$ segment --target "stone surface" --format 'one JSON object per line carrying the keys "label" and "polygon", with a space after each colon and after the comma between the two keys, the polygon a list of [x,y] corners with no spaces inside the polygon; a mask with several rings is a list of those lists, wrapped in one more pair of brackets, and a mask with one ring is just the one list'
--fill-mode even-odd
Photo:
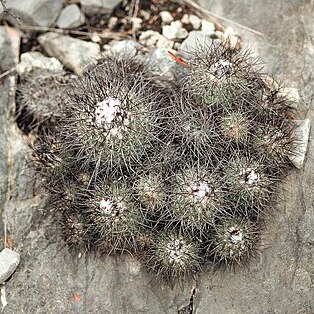
{"label": "stone surface", "polygon": [[[16,15],[20,18],[23,23],[30,25],[49,27],[55,22],[61,11],[63,6],[64,0],[22,0],[5,0],[6,7],[12,11]],[[0,4],[0,13],[3,11],[2,7]]]}
{"label": "stone surface", "polygon": [[[21,263],[11,280],[6,283],[7,304],[3,314],[28,313],[167,313],[175,314],[183,306],[189,304],[194,283],[188,282],[181,288],[171,289],[152,280],[153,276],[141,269],[136,260],[128,255],[122,258],[87,256],[82,252],[82,257],[69,253],[57,236],[53,225],[41,214],[42,198],[34,195],[34,184],[30,184],[32,176],[23,153],[27,149],[25,136],[16,127],[12,113],[14,109],[10,95],[11,79],[6,76],[0,89],[0,124],[3,130],[0,134],[0,213],[7,223],[8,235],[14,242],[21,255]],[[314,145],[310,141],[306,161],[302,169],[291,173],[282,185],[283,193],[264,234],[261,251],[256,259],[247,266],[232,272],[218,271],[214,273],[205,270],[197,283],[195,296],[193,300],[193,314],[236,314],[240,313],[261,314],[294,313],[313,314],[313,234],[314,216],[313,212],[314,160]],[[273,1],[227,0],[223,1],[201,0],[207,9],[264,33],[264,37],[257,36],[240,28],[235,29],[243,35],[244,45],[249,45],[268,63],[263,71],[275,72],[287,82],[287,86],[293,86],[299,90],[301,100],[298,109],[303,118],[309,118],[312,123],[314,118],[314,76],[313,63],[314,55],[313,2],[309,0],[283,0]],[[0,27],[0,63],[2,72],[10,69],[14,64],[4,29]],[[314,136],[312,127],[310,137]],[[79,294],[79,299],[74,294]]]}
{"label": "stone surface", "polygon": [[13,251],[7,248],[4,248],[0,253],[0,284],[4,283],[9,277],[13,274],[20,262],[20,257],[19,253]]}
{"label": "stone surface", "polygon": [[62,64],[72,70],[79,75],[82,73],[84,66],[98,57],[100,53],[100,48],[98,44],[77,39],[72,37],[51,32],[38,36],[38,40],[41,45],[49,55],[54,57],[61,61]]}
{"label": "stone surface", "polygon": [[77,4],[70,4],[63,9],[56,23],[59,28],[75,28],[80,26],[84,24],[85,22],[85,17],[83,13],[80,9]]}
{"label": "stone surface", "polygon": [[88,14],[94,14],[99,13],[103,14],[105,13],[109,14],[120,4],[121,0],[80,0],[81,5],[84,12]]}
{"label": "stone surface", "polygon": [[16,66],[16,69],[19,75],[24,75],[28,73],[34,69],[37,68],[47,69],[53,71],[62,71],[63,67],[59,60],[53,57],[47,57],[42,54],[42,53],[35,51],[32,51],[21,54],[21,59],[20,63]]}

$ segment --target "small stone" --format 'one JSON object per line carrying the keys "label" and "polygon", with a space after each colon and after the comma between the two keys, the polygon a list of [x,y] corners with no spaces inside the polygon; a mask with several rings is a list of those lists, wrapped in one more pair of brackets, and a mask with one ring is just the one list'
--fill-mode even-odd
{"label": "small stone", "polygon": [[279,92],[279,95],[285,97],[289,102],[290,107],[294,108],[296,109],[300,101],[300,98],[299,93],[297,88],[285,87],[287,88],[281,88]]}
{"label": "small stone", "polygon": [[[6,0],[5,3],[6,7],[14,14],[20,18],[22,23],[29,25],[48,27],[52,25],[56,20],[60,13],[62,9],[64,0],[23,0]],[[2,6],[0,6],[0,13],[3,12]]]}
{"label": "small stone", "polygon": [[141,18],[133,17],[130,19],[132,24],[132,29],[135,31],[139,30],[142,26],[142,24],[143,20]]}
{"label": "small stone", "polygon": [[161,48],[172,48],[174,44],[174,42],[168,39],[161,35],[158,40],[156,46],[156,47]]}
{"label": "small stone", "polygon": [[53,57],[47,57],[42,54],[42,53],[34,51],[30,51],[22,54],[20,63],[16,66],[16,69],[19,75],[23,75],[27,74],[36,68],[40,68],[49,70],[57,72],[62,71],[63,67],[59,60]]}
{"label": "small stone", "polygon": [[108,26],[107,26],[109,30],[111,30],[115,28],[118,22],[118,18],[114,16],[110,17],[110,18],[108,22]]}
{"label": "small stone", "polygon": [[201,23],[202,23],[200,18],[198,16],[194,15],[190,15],[190,22],[192,25],[194,29],[195,30],[196,30],[200,29],[201,25]]}
{"label": "small stone", "polygon": [[228,26],[224,31],[225,36],[236,36],[239,34],[230,26]]}
{"label": "small stone", "polygon": [[55,57],[65,66],[74,71],[78,75],[82,74],[84,66],[90,62],[98,57],[100,53],[100,48],[98,44],[92,42],[88,42],[72,37],[51,32],[39,35],[38,40],[40,44],[49,55]]}
{"label": "small stone", "polygon": [[149,20],[151,15],[150,14],[148,11],[144,10],[140,10],[139,13],[142,18],[146,21],[147,21]]}
{"label": "small stone", "polygon": [[215,32],[215,24],[206,20],[202,19],[201,22],[202,26],[201,27],[201,31],[205,34],[211,35],[212,34]]}
{"label": "small stone", "polygon": [[139,42],[144,45],[150,47],[155,46],[161,35],[161,34],[155,31],[149,30],[142,33],[139,38]]}
{"label": "small stone", "polygon": [[164,24],[170,24],[174,19],[170,12],[166,11],[162,11],[158,14],[160,14],[161,19]]}
{"label": "small stone", "polygon": [[184,14],[182,18],[181,17],[181,22],[184,24],[189,24],[190,23],[190,19],[188,14]]}
{"label": "small stone", "polygon": [[121,0],[80,0],[81,6],[82,6],[82,10],[87,14],[111,14],[115,8],[116,7],[120,4]]}
{"label": "small stone", "polygon": [[139,48],[140,49],[141,48],[140,44],[133,40],[122,40],[114,43],[111,47],[111,51],[112,53],[121,54],[126,54],[133,57],[134,56],[137,54]]}
{"label": "small stone", "polygon": [[293,122],[297,124],[297,126],[294,132],[297,142],[298,140],[298,145],[296,149],[289,158],[295,167],[299,169],[303,166],[307,150],[310,132],[310,122],[309,118],[304,120],[294,120]]}
{"label": "small stone", "polygon": [[189,52],[197,50],[198,48],[206,46],[211,44],[212,40],[210,36],[205,34],[201,31],[191,31],[186,39],[183,41],[179,51],[182,52],[180,53],[186,57],[190,56],[189,55]]}
{"label": "small stone", "polygon": [[14,251],[7,248],[6,248],[1,251],[0,256],[0,284],[4,283],[9,277],[13,274],[20,262],[20,254]]}
{"label": "small stone", "polygon": [[84,24],[85,22],[85,17],[81,10],[80,9],[77,4],[72,4],[67,6],[62,10],[60,15],[57,21],[57,26],[60,28],[75,28],[80,26]]}
{"label": "small stone", "polygon": [[187,37],[188,35],[188,34],[187,30],[182,27],[182,23],[179,21],[174,21],[176,22],[172,22],[170,25],[166,25],[162,27],[162,33],[164,36],[165,37],[171,40],[176,39],[183,39]]}
{"label": "small stone", "polygon": [[173,80],[174,77],[172,71],[176,65],[176,63],[169,57],[168,50],[164,48],[156,48],[148,55],[149,63],[148,63],[150,71],[154,74],[165,78],[171,80]]}

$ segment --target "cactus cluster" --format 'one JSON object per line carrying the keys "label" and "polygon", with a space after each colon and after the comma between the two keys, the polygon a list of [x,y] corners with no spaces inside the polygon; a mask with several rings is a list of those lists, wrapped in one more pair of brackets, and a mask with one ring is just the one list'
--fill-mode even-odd
{"label": "cactus cluster", "polygon": [[[248,53],[230,48],[227,44],[213,44],[191,52],[186,64],[177,64],[184,67],[184,77],[177,82],[160,82],[149,70],[144,60],[124,55],[106,56],[89,66],[81,76],[58,91],[45,88],[54,76],[49,76],[46,84],[40,83],[37,99],[32,92],[33,81],[22,84],[21,92],[25,110],[29,110],[44,127],[37,129],[37,138],[33,145],[33,159],[49,196],[46,210],[52,212],[65,240],[70,246],[112,254],[125,252],[136,253],[146,267],[155,270],[157,275],[172,281],[195,275],[201,270],[223,265],[228,268],[245,263],[257,251],[261,228],[274,201],[277,185],[291,165],[289,158],[298,143],[293,135],[294,125],[290,118],[292,109],[289,102],[280,94],[280,89],[268,84],[255,61]],[[46,113],[40,115],[34,108],[35,101],[42,103],[52,102],[48,125]]]}

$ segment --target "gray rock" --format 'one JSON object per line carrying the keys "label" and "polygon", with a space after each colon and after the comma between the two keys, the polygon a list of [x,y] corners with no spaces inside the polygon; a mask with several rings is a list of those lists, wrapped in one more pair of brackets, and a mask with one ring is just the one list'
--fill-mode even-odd
{"label": "gray rock", "polygon": [[164,24],[170,24],[174,19],[170,12],[168,11],[162,11],[158,14],[160,14],[161,19]]}
{"label": "gray rock", "polygon": [[60,60],[62,64],[72,70],[79,75],[82,73],[84,66],[98,57],[100,53],[100,48],[98,44],[90,42],[88,42],[68,36],[58,34],[56,33],[50,32],[39,36],[38,40],[41,45],[49,55],[55,57]]}
{"label": "gray rock", "polygon": [[112,53],[121,54],[126,54],[130,56],[135,56],[140,48],[141,50],[141,45],[135,41],[133,40],[120,40],[122,41],[118,41],[111,46],[111,51]]}
{"label": "gray rock", "polygon": [[171,80],[175,82],[184,77],[186,68],[180,64],[176,63],[168,54],[169,49],[165,48],[157,48],[152,50],[148,56],[148,61],[149,69],[152,73],[154,75],[162,80]]}
{"label": "gray rock", "polygon": [[[64,0],[28,0],[24,1],[18,0],[5,0],[6,7],[12,11],[16,15],[20,18],[23,23],[30,25],[48,27],[54,23],[61,12]],[[2,6],[0,9],[0,13],[3,11]]]}
{"label": "gray rock", "polygon": [[42,54],[42,53],[35,51],[31,51],[29,52],[23,53],[20,58],[21,59],[20,63],[16,66],[16,69],[19,74],[20,75],[24,75],[32,71],[33,69],[38,68],[47,69],[53,71],[62,71],[63,67],[59,60],[53,57],[47,57]]}
{"label": "gray rock", "polygon": [[171,25],[166,25],[162,27],[162,32],[163,36],[170,40],[177,39],[183,39],[187,37],[188,35],[188,33],[186,29],[182,27],[182,23],[179,21],[175,21],[170,24]]}
{"label": "gray rock", "polygon": [[295,130],[295,136],[298,142],[298,145],[296,149],[289,158],[296,168],[300,169],[303,165],[305,160],[309,140],[310,132],[310,122],[309,118],[304,120],[294,120],[293,122],[297,124],[297,128]]}
{"label": "gray rock", "polygon": [[85,22],[85,17],[83,13],[78,6],[78,5],[74,4],[70,4],[63,9],[56,23],[59,28],[75,28],[80,26],[84,24]]}
{"label": "gray rock", "polygon": [[186,57],[190,56],[189,55],[189,52],[191,52],[201,47],[203,47],[211,44],[213,40],[212,40],[210,36],[205,34],[201,31],[191,31],[186,39],[183,41],[179,51],[180,51],[180,53]]}
{"label": "gray rock", "polygon": [[20,260],[20,254],[11,250],[12,249],[4,248],[0,253],[0,284],[1,284],[7,280],[14,272],[19,264]]}
{"label": "gray rock", "polygon": [[94,14],[98,13],[105,14],[109,14],[120,4],[121,0],[80,0],[81,5],[84,12],[88,14]]}

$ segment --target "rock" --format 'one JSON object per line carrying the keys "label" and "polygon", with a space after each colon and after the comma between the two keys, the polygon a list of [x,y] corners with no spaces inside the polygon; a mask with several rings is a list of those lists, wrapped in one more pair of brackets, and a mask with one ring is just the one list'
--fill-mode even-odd
{"label": "rock", "polygon": [[84,24],[85,22],[85,17],[81,10],[80,9],[77,4],[70,4],[63,9],[56,23],[59,28],[75,28],[80,26]]}
{"label": "rock", "polygon": [[162,27],[162,32],[163,36],[170,40],[177,39],[183,39],[187,37],[188,35],[188,34],[187,30],[182,27],[182,23],[179,21],[174,21],[176,22],[172,22],[170,25],[166,25]]}
{"label": "rock", "polygon": [[213,34],[215,31],[215,24],[206,20],[202,19],[201,22],[201,30],[204,34],[209,35]]}
{"label": "rock", "polygon": [[166,11],[162,11],[158,14],[160,14],[161,19],[164,24],[170,24],[174,19],[170,12]]}
{"label": "rock", "polygon": [[165,78],[171,80],[174,78],[172,71],[174,68],[176,64],[173,60],[169,57],[168,50],[164,48],[157,48],[150,52],[148,56],[149,61],[148,63],[150,71],[154,74]]}
{"label": "rock", "polygon": [[189,20],[190,18],[190,23],[191,23],[194,29],[195,30],[196,30],[200,29],[201,25],[201,20],[198,16],[191,14]]}
{"label": "rock", "polygon": [[296,109],[300,101],[300,98],[299,93],[297,88],[288,87],[284,87],[279,90],[279,95],[280,95],[286,98],[289,102],[289,104],[291,107]]}
{"label": "rock", "polygon": [[[154,76],[160,77],[161,81],[168,80],[176,82],[186,76],[186,72],[187,68],[184,66],[175,62],[168,54],[169,49],[163,48],[155,48],[148,56],[148,63],[149,69]],[[176,51],[171,51],[174,53]]]}
{"label": "rock", "polygon": [[188,14],[184,14],[181,19],[182,24],[189,24],[190,23],[190,19]]}
{"label": "rock", "polygon": [[[63,6],[64,0],[29,0],[25,1],[17,0],[6,0],[5,4],[6,4],[7,9],[11,10],[11,12],[19,17],[24,24],[30,25],[46,27],[50,26],[55,22],[61,11]],[[1,6],[0,13],[4,10]]]}
{"label": "rock", "polygon": [[140,18],[136,17],[132,17],[131,19],[130,17],[130,20],[132,24],[132,29],[133,31],[137,31],[142,27],[142,23],[144,21]]}
{"label": "rock", "polygon": [[60,60],[63,65],[74,71],[78,75],[82,74],[83,69],[85,65],[92,61],[99,56],[100,52],[100,48],[98,44],[77,39],[72,37],[51,32],[38,36],[38,40],[41,45],[49,55],[55,57]]}
{"label": "rock", "polygon": [[111,14],[115,8],[116,7],[120,4],[121,0],[80,0],[81,6],[82,6],[82,10],[87,14]]}
{"label": "rock", "polygon": [[161,34],[155,31],[149,30],[142,33],[139,38],[139,42],[144,45],[150,47],[151,47],[155,46],[158,40],[160,39],[161,35]]}
{"label": "rock", "polygon": [[111,51],[112,53],[121,54],[126,54],[133,57],[134,56],[136,55],[141,46],[140,44],[133,40],[122,40],[114,43],[111,47]]}
{"label": "rock", "polygon": [[47,57],[42,54],[42,53],[35,51],[32,51],[21,54],[21,59],[20,63],[16,66],[16,69],[19,75],[23,75],[27,74],[33,70],[35,68],[39,68],[46,69],[57,72],[58,71],[62,71],[63,67],[59,60],[53,57]]}
{"label": "rock", "polygon": [[160,36],[156,44],[156,47],[161,48],[172,48],[174,44],[174,42],[168,39],[161,35]]}
{"label": "rock", "polygon": [[298,142],[298,147],[297,145],[296,149],[289,158],[296,168],[300,169],[303,166],[306,155],[308,144],[310,133],[310,122],[309,118],[304,120],[294,120],[293,122],[297,124],[297,128],[295,130],[295,135]]}
{"label": "rock", "polygon": [[191,31],[186,39],[183,41],[179,51],[181,52],[181,54],[187,57],[188,56],[190,51],[193,51],[199,48],[199,47],[203,47],[212,43],[212,40],[210,36],[205,34],[201,31]]}
{"label": "rock", "polygon": [[4,248],[0,253],[0,284],[1,284],[7,280],[14,272],[19,264],[20,260],[20,254],[11,250],[7,248]]}
{"label": "rock", "polygon": [[109,30],[113,30],[117,24],[118,22],[118,18],[114,16],[110,17],[110,18],[108,22],[108,26],[107,26]]}

